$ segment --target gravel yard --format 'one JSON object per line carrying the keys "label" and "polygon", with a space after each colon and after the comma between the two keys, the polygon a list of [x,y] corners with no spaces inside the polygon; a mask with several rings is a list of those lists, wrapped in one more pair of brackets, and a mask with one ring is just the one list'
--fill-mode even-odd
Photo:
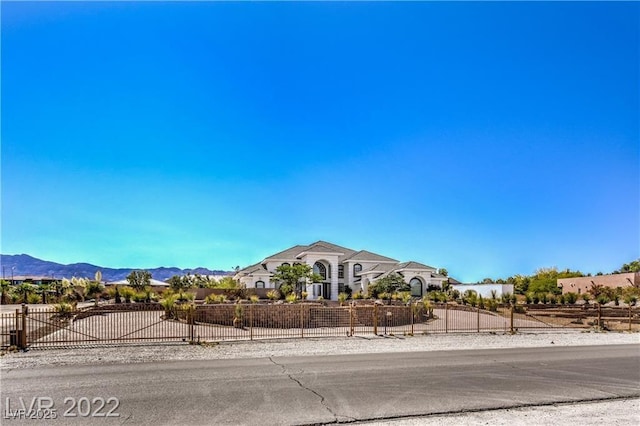
{"label": "gravel yard", "polygon": [[159,361],[215,359],[277,357],[315,355],[328,355],[393,352],[408,352],[465,349],[484,349],[522,347],[569,346],[611,344],[627,344],[640,343],[640,333],[606,333],[575,331],[553,331],[523,332],[515,335],[500,333],[437,334],[408,337],[375,337],[313,338],[303,339],[227,342],[209,345],[191,345],[185,344],[104,346],[94,347],[88,346],[65,349],[39,349],[22,352],[8,353],[0,358],[0,369],[28,368],[36,366],[105,363],[134,363]]}

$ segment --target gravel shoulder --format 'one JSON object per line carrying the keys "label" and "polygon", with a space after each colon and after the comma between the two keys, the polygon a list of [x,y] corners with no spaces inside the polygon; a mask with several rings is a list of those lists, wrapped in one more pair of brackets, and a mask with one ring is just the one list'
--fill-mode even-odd
{"label": "gravel shoulder", "polygon": [[554,426],[560,424],[593,425],[623,426],[640,424],[640,399],[624,399],[608,401],[596,401],[573,404],[494,410],[479,412],[400,419],[381,422],[363,422],[359,424],[398,426],[420,426],[424,425],[451,426],[465,425],[469,426],[492,425],[503,426],[522,425]]}
{"label": "gravel shoulder", "polygon": [[558,346],[578,346],[612,344],[640,344],[640,333],[589,332],[572,331],[551,331],[510,334],[473,333],[465,334],[435,334],[410,337],[369,337],[319,338],[230,342],[223,342],[218,344],[192,345],[185,344],[105,346],[93,347],[89,346],[55,349],[37,349],[24,352],[13,352],[0,357],[0,369],[14,369],[53,366],[91,364],[138,363],[164,361],[251,358],[278,357],[316,355],[333,355],[453,350],[516,348]]}

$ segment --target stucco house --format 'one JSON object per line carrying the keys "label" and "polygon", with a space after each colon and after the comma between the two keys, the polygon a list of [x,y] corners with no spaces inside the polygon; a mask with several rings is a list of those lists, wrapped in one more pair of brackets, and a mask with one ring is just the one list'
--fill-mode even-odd
{"label": "stucco house", "polygon": [[400,274],[411,287],[412,296],[421,297],[429,286],[441,287],[447,277],[437,274],[437,269],[414,261],[404,262],[365,250],[358,251],[323,241],[318,241],[308,245],[297,245],[267,257],[260,262],[238,271],[234,278],[247,288],[276,288],[271,279],[277,267],[283,264],[305,263],[312,267],[315,273],[323,277],[322,282],[307,284],[308,298],[313,300],[321,296],[326,299],[337,300],[338,294],[344,290],[345,286],[349,286],[353,292],[366,292],[370,282],[393,273]]}
{"label": "stucco house", "polygon": [[565,278],[557,279],[557,284],[562,290],[562,295],[571,292],[581,294],[589,291],[593,285],[598,285],[613,288],[619,287],[623,288],[633,286],[640,288],[640,272],[631,272],[629,273],[612,274],[606,275],[600,275],[583,277]]}

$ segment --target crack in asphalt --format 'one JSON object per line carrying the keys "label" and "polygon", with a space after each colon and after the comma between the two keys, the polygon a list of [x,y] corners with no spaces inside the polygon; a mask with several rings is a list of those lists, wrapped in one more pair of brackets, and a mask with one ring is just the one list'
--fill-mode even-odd
{"label": "crack in asphalt", "polygon": [[591,398],[576,400],[565,400],[543,403],[526,403],[487,408],[465,409],[432,412],[423,414],[397,415],[375,417],[358,419],[350,418],[350,420],[339,422],[340,421],[311,423],[308,425],[326,425],[339,423],[366,424],[376,422],[394,420],[430,418],[452,415],[478,413],[527,408],[568,406],[604,402],[631,400],[640,398],[640,394],[623,396],[599,398]]}
{"label": "crack in asphalt", "polygon": [[287,370],[285,365],[277,363],[272,357],[267,358],[275,365],[280,367],[282,369],[282,373],[288,376],[288,378],[297,384],[303,389],[310,392],[320,398],[320,402],[325,409],[334,417],[334,421],[327,424],[338,423],[352,422],[359,421],[356,418],[348,416],[342,415],[333,411],[333,410],[326,402],[326,398],[318,392],[311,388],[305,385],[291,374]]}

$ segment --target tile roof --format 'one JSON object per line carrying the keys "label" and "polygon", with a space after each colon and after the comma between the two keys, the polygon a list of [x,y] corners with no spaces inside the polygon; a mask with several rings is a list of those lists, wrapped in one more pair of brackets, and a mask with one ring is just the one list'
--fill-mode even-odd
{"label": "tile roof", "polygon": [[388,257],[384,256],[365,250],[361,250],[356,252],[351,255],[344,258],[343,261],[350,260],[372,261],[385,262],[393,262],[397,263],[398,260]]}
{"label": "tile roof", "polygon": [[268,257],[264,260],[280,260],[297,259],[302,252],[342,253],[339,259],[341,262],[344,257],[355,253],[355,251],[351,249],[320,240],[308,245],[297,245]]}
{"label": "tile roof", "polygon": [[377,264],[363,270],[359,273],[359,275],[364,274],[371,272],[376,272],[383,273],[388,272],[392,270],[397,266],[393,264]]}
{"label": "tile roof", "polygon": [[260,263],[256,263],[258,264],[251,265],[238,271],[237,273],[240,274],[248,274],[256,272],[268,272],[264,266]]}
{"label": "tile roof", "polygon": [[411,261],[407,262],[399,263],[394,270],[411,269],[425,269],[436,270],[433,267],[426,265],[414,261]]}

